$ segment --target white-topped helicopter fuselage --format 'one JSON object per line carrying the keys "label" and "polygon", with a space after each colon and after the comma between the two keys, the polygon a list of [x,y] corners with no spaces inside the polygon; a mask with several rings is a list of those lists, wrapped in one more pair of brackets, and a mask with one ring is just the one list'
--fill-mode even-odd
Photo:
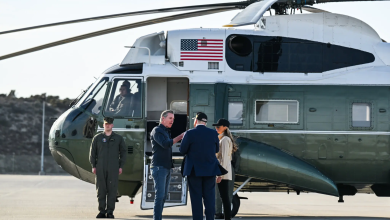
{"label": "white-topped helicopter fuselage", "polygon": [[[115,118],[115,131],[124,136],[129,147],[129,160],[120,179],[118,194],[134,197],[138,190],[143,191],[141,208],[152,208],[154,196],[149,171],[151,152],[149,133],[158,123],[161,111],[168,109],[174,109],[176,120],[171,134],[175,135],[188,129],[192,123],[191,117],[199,111],[205,112],[212,123],[222,117],[232,121],[231,129],[240,145],[239,162],[236,162],[236,189],[243,192],[272,191],[304,191],[321,193],[336,196],[353,195],[357,192],[374,193],[379,196],[390,196],[390,128],[389,124],[390,48],[370,26],[355,18],[331,13],[316,13],[262,17],[252,30],[234,29],[186,29],[150,34],[137,39],[122,62],[106,70],[78,102],[53,125],[50,136],[52,154],[65,170],[79,178],[93,183],[94,179],[86,159],[91,136],[85,135],[89,131],[93,134],[102,130],[102,118],[109,115]],[[179,165],[183,156],[178,152],[179,143],[172,147],[177,167],[174,171],[171,196],[165,206],[185,205],[187,200],[186,181],[179,175]],[[130,82],[133,100],[129,112],[124,115],[117,115],[109,110],[119,87],[124,81]],[[77,143],[61,146],[66,139],[80,135],[73,131],[84,125],[84,136],[78,137]],[[233,201],[237,214],[239,198],[236,193]],[[71,160],[60,159],[64,151]],[[68,149],[71,145],[78,146],[77,150]]]}

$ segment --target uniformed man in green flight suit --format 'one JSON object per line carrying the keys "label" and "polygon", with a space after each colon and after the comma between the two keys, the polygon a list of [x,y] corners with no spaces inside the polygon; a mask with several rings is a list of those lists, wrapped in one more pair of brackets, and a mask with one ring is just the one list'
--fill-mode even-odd
{"label": "uniformed man in green flight suit", "polygon": [[115,208],[116,196],[117,196],[118,178],[121,173],[126,160],[127,154],[125,143],[123,137],[117,134],[112,131],[114,118],[106,117],[104,120],[104,132],[98,134],[93,138],[90,150],[90,162],[92,166],[92,170],[95,175],[95,181],[99,206],[98,205],[99,213],[95,218],[114,218],[113,212]]}

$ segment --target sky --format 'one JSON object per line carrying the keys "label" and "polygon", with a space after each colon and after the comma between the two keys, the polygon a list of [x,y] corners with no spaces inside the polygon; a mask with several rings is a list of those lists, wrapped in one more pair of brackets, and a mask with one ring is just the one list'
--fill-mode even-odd
{"label": "sky", "polygon": [[[63,45],[0,61],[0,94],[7,94],[12,90],[16,90],[16,97],[23,97],[45,93],[63,98],[74,98],[90,85],[106,69],[121,62],[128,51],[124,46],[131,46],[137,38],[152,33],[169,30],[193,28],[219,28],[228,23],[240,10],[235,10],[196,18],[192,18],[142,27],[114,33]],[[135,11],[162,8],[218,3],[224,2],[223,0],[146,0],[142,1],[130,0],[33,0],[0,0],[0,31],[83,18]],[[171,15],[177,13],[160,13],[162,14],[147,15],[119,18],[53,27],[4,35],[0,35],[0,55],[3,55],[43,44],[86,33],[154,18]],[[351,16],[364,21],[376,30],[383,40],[390,42],[390,29],[388,28],[390,19],[390,1],[369,1],[365,2],[355,2],[316,4],[315,7],[335,13]],[[241,28],[253,29],[252,25]],[[226,0],[225,2],[234,2],[239,0]]]}

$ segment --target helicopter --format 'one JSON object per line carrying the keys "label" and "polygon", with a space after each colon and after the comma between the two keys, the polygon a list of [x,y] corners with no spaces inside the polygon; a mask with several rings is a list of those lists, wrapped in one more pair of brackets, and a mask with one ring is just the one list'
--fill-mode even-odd
{"label": "helicopter", "polygon": [[[88,38],[157,23],[239,9],[244,9],[223,29],[188,29],[154,33],[139,37],[130,48],[122,62],[109,68],[87,89],[71,103],[71,107],[54,122],[49,135],[49,147],[54,158],[63,169],[75,177],[90,183],[95,182],[88,159],[89,148],[93,135],[103,130],[103,117],[108,116],[114,117],[114,131],[123,136],[128,148],[128,160],[118,185],[118,196],[130,196],[131,202],[137,193],[141,193],[141,209],[152,209],[154,195],[149,166],[152,155],[149,133],[158,124],[161,111],[169,108],[175,111],[175,122],[172,128],[172,136],[187,130],[192,123],[191,118],[199,111],[205,112],[211,122],[225,117],[232,123],[231,130],[236,135],[240,151],[232,208],[234,215],[238,213],[240,202],[239,192],[304,192],[313,192],[339,197],[339,202],[343,202],[343,196],[350,196],[359,193],[374,193],[378,196],[390,196],[390,153],[389,144],[390,130],[389,123],[390,47],[370,26],[355,18],[323,11],[309,6],[332,1],[315,1],[263,0],[159,9],[89,18],[0,32],[4,34],[88,21],[152,13],[193,10],[200,10],[135,23],[66,39],[2,56],[1,60]],[[172,147],[175,166],[166,207],[187,205],[187,182],[180,174],[180,166],[183,156],[178,151],[180,142]],[[125,82],[130,83],[132,98],[131,111],[123,115],[110,110],[114,98],[119,94],[118,89]],[[253,24],[255,29],[246,30],[233,28]],[[302,10],[309,10],[314,14],[294,14]],[[273,16],[264,16],[271,7],[275,12]]]}

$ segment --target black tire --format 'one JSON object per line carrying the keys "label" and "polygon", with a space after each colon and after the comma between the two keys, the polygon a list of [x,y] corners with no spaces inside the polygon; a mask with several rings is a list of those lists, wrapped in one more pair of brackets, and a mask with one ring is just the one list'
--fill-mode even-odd
{"label": "black tire", "polygon": [[236,216],[239,210],[240,206],[240,199],[238,195],[239,194],[235,194],[232,199],[232,210],[231,212],[232,218]]}

